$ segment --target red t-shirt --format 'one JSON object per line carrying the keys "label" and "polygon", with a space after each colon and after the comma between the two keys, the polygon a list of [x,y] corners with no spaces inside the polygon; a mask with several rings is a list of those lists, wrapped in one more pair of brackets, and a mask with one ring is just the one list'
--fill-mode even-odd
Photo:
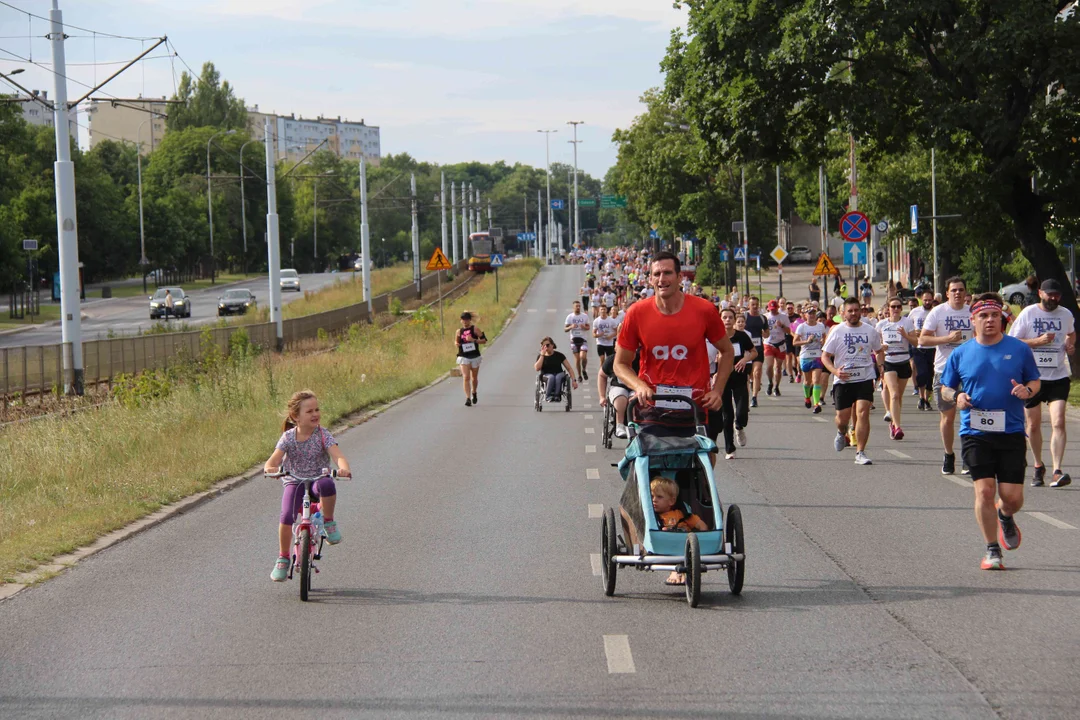
{"label": "red t-shirt", "polygon": [[682,309],[672,315],[661,314],[654,298],[636,303],[627,311],[617,342],[619,346],[632,351],[642,348],[639,377],[653,387],[660,385],[692,388],[692,398],[698,398],[710,389],[710,367],[706,339],[715,344],[727,334],[717,308],[704,298],[686,295]]}

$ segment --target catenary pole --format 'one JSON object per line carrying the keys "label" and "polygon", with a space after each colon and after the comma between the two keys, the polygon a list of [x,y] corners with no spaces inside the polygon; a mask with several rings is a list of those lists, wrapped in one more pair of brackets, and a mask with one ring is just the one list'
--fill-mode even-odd
{"label": "catenary pole", "polygon": [[556,128],[555,130],[538,130],[537,132],[545,133],[546,155],[546,171],[547,193],[547,238],[546,253],[545,257],[550,258],[551,248],[551,235],[553,224],[553,217],[551,205],[551,182],[550,159],[550,134],[558,132]]}
{"label": "catenary pole", "polygon": [[458,240],[456,216],[455,212],[456,208],[456,183],[451,182],[451,203],[450,210],[451,232],[451,242],[452,248],[453,262],[456,266],[460,260]]}
{"label": "catenary pole", "polygon": [[945,292],[939,276],[938,257],[937,228],[936,183],[936,156],[935,149],[931,148],[931,173],[932,195],[932,218],[931,222],[932,234],[933,256],[933,281],[936,292]]}
{"label": "catenary pole", "polygon": [[53,6],[50,12],[50,35],[54,81],[54,128],[56,151],[54,170],[56,197],[56,210],[61,287],[61,324],[63,344],[70,349],[70,354],[64,352],[65,392],[82,395],[84,390],[83,352],[81,334],[80,295],[78,245],[74,166],[70,154],[69,117],[63,19],[57,0],[53,0]]}
{"label": "catenary pole", "polygon": [[419,239],[418,214],[416,182],[415,173],[411,173],[411,202],[412,236],[413,274],[418,298],[422,296],[422,292],[420,268],[420,259],[419,254],[420,250]]}
{"label": "catenary pole", "polygon": [[264,121],[264,138],[266,157],[267,199],[267,242],[270,307],[270,321],[275,325],[276,339],[276,348],[279,352],[284,347],[283,336],[283,325],[281,309],[279,216],[277,212],[275,151],[269,118]]}
{"label": "catenary pole", "polygon": [[361,211],[361,241],[362,279],[364,298],[367,304],[369,322],[373,322],[373,301],[371,283],[371,268],[372,258],[370,244],[370,230],[368,220],[368,205],[366,167],[366,158],[362,155],[360,161],[360,189]]}
{"label": "catenary pole", "polygon": [[441,211],[441,248],[444,255],[448,255],[448,234],[446,212],[446,191],[445,174],[444,171],[441,175],[440,205]]}
{"label": "catenary pole", "polygon": [[749,262],[748,239],[747,210],[745,168],[745,166],[741,170],[742,201],[743,231],[744,261],[745,295],[750,296],[749,281]]}
{"label": "catenary pole", "polygon": [[462,260],[468,260],[470,253],[468,243],[469,236],[466,188],[464,181],[462,181],[462,187],[461,210],[462,216],[461,220],[462,230],[462,236],[461,240],[462,248]]}
{"label": "catenary pole", "polygon": [[581,141],[577,141],[577,126],[584,123],[584,121],[571,121],[567,123],[573,126],[574,138],[572,141],[574,148],[574,163],[573,182],[574,198],[573,221],[573,242],[570,244],[575,248],[580,245],[580,215],[578,203],[578,177],[577,146]]}

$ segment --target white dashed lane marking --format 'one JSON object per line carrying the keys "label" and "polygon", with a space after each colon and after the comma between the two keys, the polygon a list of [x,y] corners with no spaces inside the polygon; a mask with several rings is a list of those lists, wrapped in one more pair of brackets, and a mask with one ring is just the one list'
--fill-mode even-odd
{"label": "white dashed lane marking", "polygon": [[531,308],[526,311],[529,313],[534,313],[538,312],[538,309],[534,308]]}
{"label": "white dashed lane marking", "polygon": [[591,427],[586,427],[584,430],[585,434],[595,434],[595,429]]}
{"label": "white dashed lane marking", "polygon": [[912,457],[900,451],[892,449],[886,449],[885,451],[890,454],[902,459],[910,459]]}
{"label": "white dashed lane marking", "polygon": [[582,416],[584,420],[593,420],[594,416],[591,414],[586,414]]}
{"label": "white dashed lane marking", "polygon": [[599,468],[590,468],[586,470],[586,478],[589,480],[599,480]]}
{"label": "white dashed lane marking", "polygon": [[588,504],[588,515],[589,519],[598,519],[602,517],[604,508],[603,504]]}
{"label": "white dashed lane marking", "polygon": [[627,635],[604,635],[604,645],[609,674],[625,674],[636,673],[636,671]]}
{"label": "white dashed lane marking", "polygon": [[814,417],[813,420],[822,423],[827,422],[825,419],[817,417]]}
{"label": "white dashed lane marking", "polygon": [[1063,521],[1041,512],[1026,512],[1024,513],[1060,529],[1067,530],[1076,530],[1077,528]]}
{"label": "white dashed lane marking", "polygon": [[595,453],[596,451],[596,446],[594,445],[586,445],[585,448],[585,452],[588,453]]}
{"label": "white dashed lane marking", "polygon": [[590,562],[593,576],[601,576],[601,555],[596,553],[590,555]]}
{"label": "white dashed lane marking", "polygon": [[969,489],[972,487],[972,483],[969,481],[962,478],[950,475],[945,476],[945,478],[957,485],[964,488]]}
{"label": "white dashed lane marking", "polygon": [[546,310],[549,313],[554,313],[558,311],[555,309],[550,308]]}
{"label": "white dashed lane marking", "polygon": [[584,410],[585,409],[592,409],[592,405],[587,403],[583,405]]}

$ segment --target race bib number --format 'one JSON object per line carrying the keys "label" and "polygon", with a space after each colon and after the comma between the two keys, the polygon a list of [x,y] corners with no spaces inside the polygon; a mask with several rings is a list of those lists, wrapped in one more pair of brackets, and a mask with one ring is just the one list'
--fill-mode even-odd
{"label": "race bib number", "polygon": [[733,357],[740,357],[742,354],[742,349],[740,344],[734,342],[733,347]]}
{"label": "race bib number", "polygon": [[1057,351],[1044,351],[1036,350],[1034,354],[1037,367],[1050,369],[1061,367],[1061,354]]}
{"label": "race bib number", "polygon": [[751,339],[753,340],[752,341],[755,346],[759,348],[762,346],[762,339],[759,337],[755,337]]}
{"label": "race bib number", "polygon": [[862,366],[860,367],[855,367],[843,368],[848,375],[848,378],[843,382],[847,382],[851,383],[865,381],[873,378],[873,366]]}
{"label": "race bib number", "polygon": [[961,343],[965,342],[969,340],[973,337],[973,332],[970,330],[961,330]]}
{"label": "race bib number", "polygon": [[[657,395],[675,395],[684,397],[688,399],[692,399],[693,388],[685,386],[679,386],[657,385],[656,392]],[[689,406],[685,403],[676,401],[664,400],[657,400],[654,406],[661,408],[679,410],[690,410]]]}
{"label": "race bib number", "polygon": [[974,408],[969,410],[969,428],[983,432],[1005,432],[1005,411],[1001,410],[979,410]]}
{"label": "race bib number", "polygon": [[897,330],[888,330],[883,332],[883,339],[886,344],[891,345],[900,344],[903,339],[901,333]]}
{"label": "race bib number", "polygon": [[472,352],[476,350],[476,344],[473,342],[465,342],[467,343],[462,343],[461,348],[462,352],[469,353],[467,352]]}

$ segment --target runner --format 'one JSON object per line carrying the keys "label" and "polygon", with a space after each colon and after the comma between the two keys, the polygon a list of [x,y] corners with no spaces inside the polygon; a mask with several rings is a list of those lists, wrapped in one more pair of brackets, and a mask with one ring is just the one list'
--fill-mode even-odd
{"label": "runner", "polygon": [[587,340],[591,323],[588,315],[582,312],[582,304],[578,301],[573,302],[573,312],[566,317],[564,331],[571,333],[571,352],[575,362],[575,368],[579,382],[587,379],[588,342]]}
{"label": "runner", "polygon": [[[763,335],[768,326],[764,315],[760,313],[760,300],[755,296],[751,296],[748,301],[748,311],[745,317],[745,331],[750,337],[757,351],[757,355],[753,361],[751,376],[752,387],[750,407],[754,408],[758,407],[758,395],[760,391],[764,358]],[[733,291],[733,295],[737,296],[737,291]]]}
{"label": "runner", "polygon": [[768,329],[768,337],[765,343],[765,355],[764,372],[768,382],[767,391],[767,396],[780,396],[780,386],[783,368],[786,355],[786,338],[790,328],[790,322],[786,314],[779,312],[779,303],[775,300],[771,300],[768,304],[765,319]]}
{"label": "runner", "polygon": [[477,394],[479,368],[481,364],[481,354],[478,346],[487,342],[486,335],[473,324],[472,315],[469,311],[465,311],[460,314],[461,327],[455,332],[455,345],[457,349],[457,363],[460,367],[462,375],[465,398],[465,406],[469,407],[478,403]]}
{"label": "runner", "polygon": [[804,404],[807,409],[813,408],[815,414],[822,413],[822,376],[823,366],[821,358],[826,329],[818,320],[818,311],[811,306],[805,314],[805,321],[796,328],[793,343],[799,350],[799,362],[803,380],[804,394]]}
{"label": "runner", "polygon": [[[951,476],[955,471],[954,439],[956,407],[954,403],[942,397],[940,377],[951,353],[964,342],[972,337],[972,328],[970,306],[963,304],[967,286],[961,277],[955,275],[946,282],[948,301],[933,308],[925,318],[919,340],[922,346],[935,348],[933,391],[940,416],[939,428],[944,451],[942,474]],[[962,474],[968,474],[968,468],[962,465]]]}
{"label": "runner", "polygon": [[[716,442],[721,430],[724,434],[725,452],[725,459],[734,459],[736,448],[735,441],[741,448],[746,445],[745,429],[748,424],[748,395],[747,374],[753,366],[753,358],[758,354],[749,335],[743,330],[739,329],[735,312],[731,308],[721,311],[721,317],[732,345],[734,365],[723,391],[722,404],[720,413],[710,413],[709,420],[710,435]],[[716,349],[710,342],[710,357]],[[716,368],[711,366],[711,371],[716,375]]]}
{"label": "runner", "polygon": [[[705,299],[688,296],[681,292],[678,282],[681,266],[676,256],[661,251],[651,260],[649,276],[656,293],[653,300],[637,303],[628,311],[616,344],[615,375],[633,391],[643,406],[642,419],[662,424],[686,425],[685,405],[652,402],[657,393],[681,395],[692,399],[707,410],[720,410],[722,393],[732,369],[733,348],[716,308]],[[707,340],[718,349],[717,370],[710,378]],[[641,348],[641,365],[638,374],[632,370],[633,354]]]}
{"label": "runner", "polygon": [[[631,390],[615,376],[614,365],[615,356],[613,352],[604,359],[597,377],[598,391],[601,407],[605,407],[609,403],[613,405],[616,413],[616,422],[615,437],[625,439],[629,436],[626,423],[626,412]],[[635,354],[632,364],[632,370],[638,373],[640,366],[639,354]]]}
{"label": "runner", "polygon": [[865,452],[870,432],[870,414],[874,393],[874,372],[876,364],[876,356],[882,345],[880,336],[874,327],[862,323],[859,299],[853,296],[845,302],[844,311],[845,322],[831,329],[823,347],[822,363],[834,376],[837,435],[834,442],[834,448],[838,453],[850,442],[846,433],[854,407],[856,448],[855,464],[864,465],[873,464]]}
{"label": "runner", "polygon": [[593,335],[596,339],[597,350],[602,365],[607,355],[614,355],[614,346],[619,325],[619,321],[611,317],[608,307],[602,303],[600,307],[600,317],[593,322]]}
{"label": "runner", "polygon": [[[917,347],[912,350],[912,365],[914,373],[916,390],[919,397],[919,410],[932,410],[930,399],[932,391],[933,372],[935,356],[935,348],[922,346],[921,337]],[[920,290],[921,304],[911,310],[908,316],[911,320],[914,331],[921,335],[926,316],[934,306],[934,294],[930,286],[925,286]]]}
{"label": "runner", "polygon": [[785,336],[785,371],[789,379],[789,383],[801,382],[798,365],[796,358],[798,352],[793,343],[793,333],[797,324],[801,323],[800,314],[793,302],[787,301],[784,306],[789,323]]}
{"label": "runner", "polygon": [[975,513],[986,543],[986,554],[981,564],[983,570],[1004,570],[1001,546],[1013,551],[1021,544],[1021,533],[1013,517],[1023,507],[1023,487],[1026,458],[1024,423],[1024,405],[1038,394],[1040,387],[1039,371],[1032,349],[1021,340],[1004,334],[1002,323],[1002,300],[996,293],[980,294],[970,310],[976,338],[951,352],[941,376],[940,396],[961,410],[961,438],[963,459],[972,471],[975,493]]}
{"label": "runner", "polygon": [[910,317],[902,315],[903,303],[897,296],[887,300],[888,317],[878,323],[877,329],[885,345],[884,359],[883,396],[885,411],[884,420],[890,423],[890,437],[895,440],[902,440],[904,436],[901,424],[903,394],[908,380],[912,375],[910,360],[911,345],[918,342],[918,334],[915,330]]}
{"label": "runner", "polygon": [[588,312],[590,305],[590,299],[591,291],[587,284],[581,287],[580,291],[580,295],[582,304],[584,311]]}
{"label": "runner", "polygon": [[1010,330],[1010,335],[1021,340],[1031,347],[1040,372],[1041,387],[1039,393],[1026,402],[1026,428],[1034,462],[1034,473],[1030,484],[1035,487],[1043,487],[1046,469],[1042,457],[1042,402],[1048,405],[1052,429],[1050,448],[1053,470],[1051,488],[1065,487],[1071,483],[1071,476],[1061,470],[1066,443],[1066,407],[1070,389],[1070,371],[1064,355],[1074,355],[1076,338],[1072,313],[1059,306],[1062,289],[1058,280],[1048,279],[1041,284],[1039,291],[1040,302],[1023,308]]}

